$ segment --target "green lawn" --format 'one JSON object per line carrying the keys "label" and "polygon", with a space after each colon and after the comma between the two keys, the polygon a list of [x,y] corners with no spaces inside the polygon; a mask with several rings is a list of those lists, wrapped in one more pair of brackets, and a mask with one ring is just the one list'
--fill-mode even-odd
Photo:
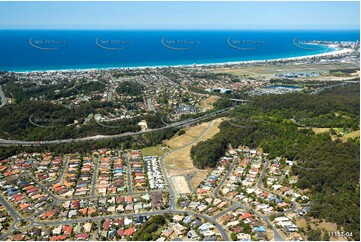
{"label": "green lawn", "polygon": [[158,144],[160,145],[149,147],[143,148],[141,151],[143,156],[162,156],[167,150],[162,151],[162,145]]}

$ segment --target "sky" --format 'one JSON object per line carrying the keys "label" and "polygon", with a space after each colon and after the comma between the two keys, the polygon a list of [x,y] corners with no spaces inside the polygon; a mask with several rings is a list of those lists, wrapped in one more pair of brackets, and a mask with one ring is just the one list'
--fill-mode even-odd
{"label": "sky", "polygon": [[0,29],[360,29],[360,4],[358,0],[351,2],[0,2]]}

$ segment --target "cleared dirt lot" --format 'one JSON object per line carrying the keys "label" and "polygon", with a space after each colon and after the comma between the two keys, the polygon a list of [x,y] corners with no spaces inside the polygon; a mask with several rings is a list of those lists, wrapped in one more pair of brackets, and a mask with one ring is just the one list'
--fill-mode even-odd
{"label": "cleared dirt lot", "polygon": [[191,191],[188,186],[187,182],[184,176],[172,176],[171,178],[177,193],[180,194],[184,194],[191,193]]}

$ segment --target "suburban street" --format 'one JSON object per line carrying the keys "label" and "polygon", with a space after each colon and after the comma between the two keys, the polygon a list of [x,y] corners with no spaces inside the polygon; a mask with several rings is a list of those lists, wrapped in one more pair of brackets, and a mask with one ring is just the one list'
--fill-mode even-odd
{"label": "suburban street", "polygon": [[[159,158],[159,164],[168,188],[169,198],[169,208],[163,210],[135,213],[128,213],[122,214],[74,219],[69,219],[62,221],[38,221],[37,217],[42,214],[45,209],[50,209],[54,206],[65,201],[71,201],[75,198],[60,198],[56,196],[44,185],[39,182],[28,173],[24,173],[21,175],[29,178],[47,194],[54,200],[42,210],[37,212],[29,217],[23,217],[16,212],[4,198],[0,195],[0,202],[9,210],[11,214],[17,221],[21,219],[28,222],[27,227],[34,225],[61,225],[84,222],[91,220],[96,221],[101,221],[104,219],[114,219],[131,216],[148,215],[153,215],[169,213],[188,213],[211,222],[217,228],[224,240],[230,240],[228,233],[216,220],[221,217],[239,208],[243,208],[247,211],[251,211],[268,225],[272,229],[274,236],[274,240],[283,241],[283,237],[273,225],[270,221],[269,216],[257,212],[246,205],[228,198],[220,196],[219,192],[232,173],[240,158],[237,155],[228,168],[224,176],[214,190],[212,195],[230,203],[231,205],[212,217],[189,210],[178,210],[176,205],[178,195],[164,165],[164,159],[167,155],[190,146],[199,141],[203,136],[212,126],[212,121],[209,121],[206,129],[201,132],[193,141],[181,147],[169,151]],[[129,153],[122,154],[126,162],[127,170],[127,192],[121,195],[129,195],[144,194],[144,192],[133,192],[131,174],[131,168],[129,160]],[[137,135],[141,133],[151,132],[170,127],[179,127],[200,121],[210,117],[210,116],[174,123],[158,129],[144,131],[134,134],[118,134],[121,135]],[[87,198],[92,199],[102,198],[107,196],[95,196],[96,181],[99,162],[99,158],[95,158],[94,165],[94,172],[92,176],[92,186],[90,194]],[[257,188],[271,193],[269,190],[262,188],[262,180],[265,176],[270,162],[267,160],[257,182]],[[66,170],[70,157],[66,156],[59,176],[56,180],[57,183],[62,180]],[[278,215],[286,214],[287,212],[296,211],[296,204],[293,202],[293,208],[277,214]],[[217,113],[229,111],[231,109],[218,110]],[[16,230],[16,221],[12,226],[12,231]],[[88,137],[79,140],[88,140],[93,137]],[[58,141],[44,141],[41,143],[48,142],[55,143]],[[1,140],[0,142],[8,142],[5,140]],[[63,140],[60,142],[67,142],[67,140]],[[5,238],[3,234],[0,238]],[[159,191],[153,191],[149,194]],[[23,141],[15,141],[21,143]],[[104,136],[108,138],[110,136]],[[33,141],[27,141],[31,143]],[[217,115],[213,113],[212,115]]]}
{"label": "suburban street", "polygon": [[223,178],[215,189],[213,193],[214,196],[217,197],[218,197],[218,193],[220,189],[221,189],[223,185],[230,175],[236,165],[239,161],[239,157],[236,157],[233,161],[224,177]]}
{"label": "suburban street", "polygon": [[[116,215],[101,216],[95,217],[91,217],[76,219],[70,219],[59,221],[49,221],[43,222],[37,220],[37,217],[47,210],[54,206],[60,202],[65,201],[70,201],[75,198],[65,199],[60,199],[49,191],[46,186],[45,186],[32,177],[29,173],[24,173],[20,176],[23,176],[29,178],[47,194],[54,200],[43,209],[35,213],[29,217],[24,217],[18,214],[16,210],[0,195],[0,203],[4,205],[14,219],[15,220],[11,227],[10,231],[1,235],[0,239],[4,239],[12,232],[18,229],[15,224],[20,220],[26,221],[27,223],[25,227],[21,227],[24,229],[34,225],[63,225],[67,224],[76,223],[86,222],[90,220],[95,221],[101,221],[104,219],[115,219],[132,216],[149,215],[154,215],[170,213],[176,214],[179,213],[187,213],[208,221],[212,223],[217,228],[221,235],[224,240],[230,240],[230,239],[227,233],[220,224],[219,225],[215,218],[200,214],[193,211],[185,210],[178,210],[175,208],[176,202],[174,193],[173,188],[169,180],[166,175],[166,180],[169,187],[170,201],[170,207],[167,209],[156,211],[145,212],[135,213],[128,213]],[[128,195],[135,194],[137,193],[128,193],[122,195]],[[166,172],[163,165],[162,166],[163,172]],[[137,194],[144,194],[144,192],[140,192]],[[90,196],[88,198],[96,198]],[[64,166],[63,169],[67,169]]]}
{"label": "suburban street", "polygon": [[70,157],[68,156],[64,156],[64,163],[63,163],[61,171],[57,179],[53,182],[54,184],[60,182],[62,179],[64,175],[66,168],[67,168]]}
{"label": "suburban street", "polygon": [[131,168],[129,160],[129,157],[127,153],[124,155],[127,167],[127,184],[128,188],[127,188],[129,193],[130,193],[134,192],[132,190],[132,181],[131,172]]}
{"label": "suburban street", "polygon": [[99,162],[99,158],[95,158],[94,166],[94,170],[93,174],[92,183],[91,193],[89,197],[89,198],[93,198],[95,195],[96,186],[97,180],[98,168]]}
{"label": "suburban street", "polygon": [[[215,189],[214,194],[215,197],[220,197],[220,198],[230,202],[232,205],[231,207],[212,217],[214,217],[218,218],[238,208],[242,208],[246,210],[246,211],[250,211],[262,219],[272,230],[274,234],[274,240],[279,241],[284,241],[285,239],[271,223],[268,215],[264,215],[259,213],[255,211],[251,208],[237,201],[221,196],[218,194],[224,183],[226,181],[233,170],[238,161],[238,158],[236,163],[236,158],[232,163],[229,169],[226,174]],[[262,184],[262,179],[265,175],[268,167],[269,166],[269,162],[267,159],[267,161],[257,183],[257,187],[262,190],[264,190],[260,187]],[[277,215],[282,214],[284,214],[291,211],[288,210],[281,213],[277,213]],[[273,192],[267,191],[271,193]]]}
{"label": "suburban street", "polygon": [[[267,192],[271,194],[275,194],[273,192],[267,189],[263,188],[262,184],[262,180],[265,176],[267,171],[267,169],[269,166],[269,160],[266,160],[266,162],[263,169],[261,174],[257,183],[257,188],[263,191]],[[290,212],[297,212],[297,204],[294,202],[292,202],[292,208],[289,209],[281,212],[276,213],[277,216],[280,216],[286,214]]]}
{"label": "suburban street", "polygon": [[170,180],[163,162],[164,158],[172,153],[180,150],[190,146],[199,141],[199,140],[211,127],[211,122],[208,122],[208,124],[207,128],[200,133],[193,141],[183,146],[172,150],[162,155],[159,159],[162,171],[166,180],[166,182],[169,188],[170,198],[170,208],[173,209],[175,208],[176,204],[176,192],[175,192],[171,181]]}

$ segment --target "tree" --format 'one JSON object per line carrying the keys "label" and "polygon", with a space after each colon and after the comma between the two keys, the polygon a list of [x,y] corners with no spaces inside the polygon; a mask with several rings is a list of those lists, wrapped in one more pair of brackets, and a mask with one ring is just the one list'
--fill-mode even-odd
{"label": "tree", "polygon": [[324,241],[329,241],[330,240],[330,236],[328,231],[324,231],[322,239]]}
{"label": "tree", "polygon": [[145,242],[146,241],[152,240],[152,235],[148,233],[145,233],[143,239],[144,237]]}
{"label": "tree", "polygon": [[140,84],[135,82],[129,81],[125,81],[121,83],[116,90],[118,93],[132,96],[136,96],[142,94],[142,92],[143,86]]}
{"label": "tree", "polygon": [[230,236],[233,241],[237,241],[237,234],[233,232],[232,232]]}
{"label": "tree", "polygon": [[307,238],[307,240],[312,241],[320,241],[321,239],[321,230],[319,229],[315,229],[317,230],[312,230],[308,233]]}

